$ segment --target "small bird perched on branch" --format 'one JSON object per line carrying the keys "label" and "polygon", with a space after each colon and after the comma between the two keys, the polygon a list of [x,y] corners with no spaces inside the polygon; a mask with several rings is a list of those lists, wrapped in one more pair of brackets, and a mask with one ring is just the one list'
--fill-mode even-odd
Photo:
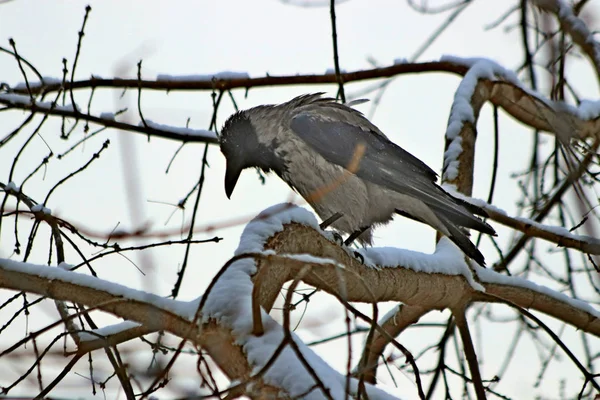
{"label": "small bird perched on branch", "polygon": [[495,230],[473,214],[486,215],[485,211],[451,196],[436,184],[437,174],[424,163],[391,141],[360,112],[331,98],[321,97],[323,93],[301,95],[281,105],[264,105],[235,113],[224,123],[220,138],[221,151],[227,159],[225,190],[229,199],[243,168],[257,167],[266,172],[273,171],[291,187],[304,197],[322,219],[342,215],[331,224],[337,230],[351,234],[352,239],[357,238],[363,244],[372,244],[371,226],[388,223],[396,213],[427,224],[448,237],[468,256],[483,266],[485,258],[469,239],[465,227],[495,236]]}

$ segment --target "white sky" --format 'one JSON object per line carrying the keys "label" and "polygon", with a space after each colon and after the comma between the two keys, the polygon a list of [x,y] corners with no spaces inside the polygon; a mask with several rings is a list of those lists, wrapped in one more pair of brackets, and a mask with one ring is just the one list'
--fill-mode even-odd
{"label": "white sky", "polygon": [[[156,1],[90,1],[92,9],[75,78],[124,76],[135,77],[137,61],[143,59],[143,77],[153,79],[157,74],[186,75],[229,71],[248,72],[253,78],[270,74],[322,73],[333,67],[328,7],[301,8],[274,1],[178,1],[169,3]],[[57,215],[100,232],[109,232],[117,223],[130,228],[132,211],[126,199],[124,168],[133,172],[141,190],[135,210],[160,230],[174,208],[157,202],[177,203],[194,184],[200,169],[202,144],[187,145],[176,159],[170,175],[163,173],[179,143],[153,139],[149,144],[144,136],[110,130],[89,141],[86,146],[60,161],[55,160],[25,188],[28,195],[41,202],[54,183],[87,161],[107,137],[112,144],[89,169],[56,192],[47,206]],[[403,1],[349,0],[337,8],[340,63],[345,71],[370,68],[369,57],[386,66],[398,58],[409,58],[444,19],[445,15],[424,16],[413,11]],[[396,142],[439,172],[442,164],[443,140],[450,107],[459,79],[454,75],[431,74],[400,77],[391,84],[372,121]],[[7,48],[9,36],[15,39],[19,53],[33,63],[44,76],[61,77],[61,58],[66,57],[71,68],[86,2],[16,0],[0,5],[0,45]],[[514,3],[481,1],[471,5],[419,60],[436,60],[445,54],[466,57],[487,57],[512,70],[523,62],[518,30],[484,29]],[[226,199],[223,188],[224,159],[216,147],[210,148],[209,165],[196,225],[210,225],[244,216],[252,216],[268,206],[290,199],[290,189],[273,175],[263,187],[252,170],[244,171],[231,201]],[[183,257],[183,246],[152,251],[151,266],[133,253],[126,254],[148,274],[144,277],[126,260],[115,256],[97,263],[101,277],[167,296]],[[190,128],[207,129],[212,111],[210,95],[206,94],[144,92],[141,98],[145,117],[157,123],[183,126],[191,118]],[[514,215],[517,187],[510,175],[526,169],[532,134],[504,117],[501,122],[500,161],[495,204]],[[192,299],[198,296],[237,246],[242,226],[197,235],[197,239],[219,235],[226,239],[218,244],[194,245],[180,299]],[[503,393],[521,398],[557,393],[559,378],[570,376],[569,384],[579,384],[580,377],[568,360],[550,367],[544,387],[530,389],[536,377],[527,365],[529,356],[538,360],[532,349],[527,357],[517,358],[502,387]],[[376,246],[397,246],[431,253],[435,234],[430,228],[398,217],[392,224],[375,232]],[[344,330],[343,315],[333,299],[322,294],[310,303],[316,311],[304,318],[307,328],[298,333],[307,340]],[[478,127],[475,197],[487,198],[491,166],[492,132],[491,109],[485,106]],[[246,100],[242,90],[233,92],[241,108],[285,101],[298,94],[322,90],[334,95],[336,86],[322,86],[251,89]],[[502,344],[484,351],[484,373],[491,377],[497,369],[497,359],[504,351],[513,328],[488,324],[482,333],[486,344]],[[105,88],[94,93],[93,113],[111,112],[128,105],[134,111],[129,118],[137,124],[136,97],[134,90],[122,99]],[[598,98],[597,82],[585,63],[572,63],[572,82],[584,97]],[[36,139],[23,155],[14,180],[18,185],[49,151],[41,141]],[[64,152],[83,133],[80,125],[69,142],[59,140],[60,121],[49,121],[41,133],[56,154]],[[12,158],[27,136],[22,135],[0,151],[0,181],[6,183]],[[23,80],[13,58],[0,56],[0,81],[13,85]],[[326,360],[343,371],[346,357],[338,357],[346,343],[329,347],[319,346],[317,350]],[[419,329],[404,333],[400,341],[408,347],[440,334]],[[7,257],[13,252],[14,236],[4,225],[0,243],[0,256]],[[15,112],[0,116],[3,133],[16,126],[26,115]],[[43,264],[47,258],[47,242],[44,238],[30,260]],[[219,127],[234,109],[226,96],[218,116]],[[0,348],[23,335],[22,326],[2,336]],[[496,225],[501,245],[512,239],[508,230]],[[482,248],[491,265],[496,253],[485,239]],[[350,95],[373,83],[346,85],[346,93]],[[414,388],[406,378],[400,393],[414,395]],[[181,213],[177,211],[167,227],[174,228],[181,222]],[[79,106],[86,105],[88,92],[77,92]],[[194,201],[193,195],[184,216],[189,219]],[[75,253],[68,252],[68,262],[79,263]],[[357,107],[368,113],[370,103]],[[122,151],[130,161],[122,163]],[[597,3],[587,8],[599,11]]]}

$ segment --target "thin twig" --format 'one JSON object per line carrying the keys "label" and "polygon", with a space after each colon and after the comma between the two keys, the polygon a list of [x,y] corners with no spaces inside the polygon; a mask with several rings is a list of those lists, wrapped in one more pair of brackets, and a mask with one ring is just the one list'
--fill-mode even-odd
{"label": "thin twig", "polygon": [[341,73],[339,63],[339,58],[337,36],[336,16],[335,11],[335,0],[330,0],[330,15],[332,31],[333,53],[336,80],[338,84],[338,93],[342,103],[346,103],[346,98],[344,88],[344,82]]}

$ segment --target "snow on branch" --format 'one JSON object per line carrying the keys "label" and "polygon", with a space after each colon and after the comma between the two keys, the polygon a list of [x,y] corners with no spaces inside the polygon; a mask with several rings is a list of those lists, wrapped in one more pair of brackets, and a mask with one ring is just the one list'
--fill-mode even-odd
{"label": "snow on branch", "polygon": [[[471,73],[457,94],[459,104],[449,121],[450,137],[463,116],[469,121],[479,113],[475,104],[471,104],[472,111],[468,110],[465,103],[459,100],[470,100],[467,96],[476,76],[480,86],[489,92],[483,100],[493,103],[527,126],[557,134],[564,141],[574,136],[581,139],[596,136],[600,128],[600,101],[584,101],[577,107],[561,102],[554,102],[520,84],[514,73],[489,60],[479,58],[471,59],[444,56],[441,60],[421,63],[398,63],[385,67],[341,73],[341,79],[346,83],[393,77],[405,74],[440,72],[451,73],[466,76],[475,65],[480,64]],[[268,75],[264,77],[250,78],[246,73],[226,71],[209,75],[175,76],[159,75],[157,80],[115,78],[107,79],[96,77],[81,81],[63,82],[57,78],[44,78],[43,84],[30,86],[33,95],[63,90],[92,89],[100,87],[115,88],[128,88],[169,91],[178,90],[188,91],[246,89],[257,87],[272,86],[324,84],[337,84],[339,78],[334,74],[318,74],[279,76]],[[212,135],[179,135],[170,130],[163,130],[117,122],[110,118],[104,118],[70,110],[31,103],[29,95],[24,84],[18,84],[0,95],[0,104],[40,113],[74,118],[96,123],[104,126],[159,136],[182,141],[201,141],[215,144],[218,140]],[[449,150],[448,165],[453,164],[448,173],[452,176],[456,166],[452,162],[460,152],[460,147],[466,145],[457,141]]]}
{"label": "snow on branch", "polygon": [[201,129],[193,129],[185,127],[180,127],[168,125],[160,124],[147,119],[138,123],[138,126],[143,127],[148,127],[154,130],[166,132],[170,132],[178,135],[190,137],[195,137],[204,138],[212,140],[218,140],[215,132],[207,130]]}
{"label": "snow on branch", "polygon": [[80,112],[79,108],[75,105],[71,104],[63,105],[59,105],[55,103],[49,102],[33,101],[32,103],[32,98],[30,96],[12,93],[0,93],[0,103],[8,105],[19,106],[34,107],[39,110],[48,112],[49,111],[54,110],[62,112]]}
{"label": "snow on branch", "polygon": [[[299,207],[285,204],[268,208],[247,225],[234,258],[215,278],[204,296],[191,302],[176,301],[65,269],[0,259],[0,287],[31,292],[59,300],[72,301],[107,311],[132,322],[99,329],[93,334],[120,335],[126,340],[133,337],[123,333],[130,328],[141,334],[163,329],[181,337],[187,337],[206,350],[231,379],[271,390],[284,390],[291,396],[305,394],[306,398],[324,398],[324,393],[333,398],[345,398],[346,376],[332,369],[296,336],[279,324],[268,314],[284,283],[302,276],[302,281],[333,295],[345,303],[353,301],[363,302],[396,301],[414,308],[413,319],[428,310],[460,307],[474,301],[495,302],[502,299],[526,308],[540,311],[568,323],[584,331],[600,337],[600,313],[588,304],[521,278],[506,276],[472,265],[478,276],[475,280],[460,251],[449,241],[441,240],[434,254],[424,254],[401,249],[375,248],[360,250],[369,265],[361,264],[344,248],[332,241],[329,233],[321,231],[313,214]],[[367,393],[371,399],[386,399],[392,396],[367,384]],[[359,381],[352,378],[349,388],[351,395],[357,395]],[[261,335],[253,334],[258,317],[263,330]],[[88,350],[94,349],[87,336],[81,345]],[[190,325],[196,318],[200,325],[190,331]]]}
{"label": "snow on branch", "polygon": [[[365,266],[349,255],[345,249],[331,243],[327,237],[303,224],[292,223],[268,239],[264,249],[286,254],[305,253],[334,260],[345,265],[344,271],[334,271],[337,267],[330,265],[321,265],[317,278],[307,274],[305,282],[327,291],[338,291],[339,287],[340,274],[342,274],[348,301],[372,302],[377,301],[398,301],[406,304],[437,309],[451,307],[464,300],[464,296],[480,297],[488,290],[484,283],[482,291],[469,284],[455,258],[460,252],[443,250],[444,257],[439,257],[439,248],[433,255],[398,249],[389,249],[369,248],[361,252],[372,260],[386,260],[385,265]],[[533,284],[525,288],[521,279],[506,276],[484,268],[486,281],[506,285],[508,293],[502,294],[510,296],[512,301],[528,309],[529,303],[521,303],[521,297],[540,296],[544,298],[550,297],[562,303],[561,310],[543,309],[537,310],[562,319],[562,313],[574,312],[597,320],[591,333],[600,336],[600,313],[586,303],[571,298],[561,293]],[[269,274],[281,273],[288,276],[286,280],[291,280],[295,273],[291,267],[286,271],[275,271],[276,266],[269,264]],[[437,270],[420,267],[438,264]],[[451,242],[442,243],[437,246],[454,246]],[[310,214],[305,209],[297,212]],[[278,290],[272,289],[277,297]],[[521,292],[513,288],[523,288]],[[498,277],[496,282],[493,277]]]}
{"label": "snow on branch", "polygon": [[472,190],[473,169],[477,119],[482,106],[488,101],[502,108],[521,122],[534,128],[554,133],[563,144],[568,145],[574,139],[597,138],[600,127],[600,101],[583,101],[577,108],[562,102],[554,102],[527,88],[521,83],[513,72],[488,59],[478,58],[469,58],[465,59],[452,56],[443,56],[441,60],[468,67],[467,71],[456,90],[447,126],[442,181],[455,186],[459,192],[470,195]]}
{"label": "snow on branch", "polygon": [[561,0],[535,0],[534,3],[543,10],[553,13],[558,20],[562,29],[570,35],[573,40],[584,52],[590,60],[596,72],[597,77],[600,83],[600,44],[594,38],[593,34],[582,19],[577,16],[570,5]]}
{"label": "snow on branch", "polygon": [[[90,79],[63,83],[56,78],[49,80],[44,79],[44,85],[33,85],[31,89],[33,94],[55,92],[61,90],[74,90],[100,88],[125,88],[167,91],[204,91],[242,89],[276,86],[308,84],[337,84],[335,73],[322,74],[270,75],[250,78],[246,73],[236,72],[234,77],[226,71],[210,75],[159,75],[156,80],[152,80],[121,78],[102,78],[94,75]],[[407,74],[429,72],[445,72],[459,74],[467,73],[465,67],[445,62],[432,61],[420,63],[396,63],[387,67],[353,71],[340,73],[346,83],[382,78],[390,78],[402,74]],[[10,89],[19,94],[28,94],[24,84],[20,83]],[[208,77],[212,79],[197,79],[201,77]]]}
{"label": "snow on branch", "polygon": [[[286,345],[273,362],[271,358],[285,338],[285,333],[281,326],[263,310],[259,318],[264,329],[264,333],[258,337],[252,334],[254,326],[252,306],[253,302],[253,286],[252,277],[257,271],[256,263],[279,265],[294,265],[301,268],[308,264],[317,269],[324,267],[339,269],[340,263],[326,257],[311,255],[304,253],[284,253],[282,257],[277,257],[278,252],[265,251],[264,246],[266,241],[276,233],[285,230],[287,225],[294,222],[310,228],[314,231],[319,229],[315,217],[306,210],[284,204],[267,209],[246,226],[235,255],[240,256],[253,253],[264,254],[266,258],[260,258],[256,261],[251,257],[241,259],[235,262],[216,280],[207,297],[203,309],[204,321],[213,319],[230,328],[243,348],[254,370],[260,370],[271,361],[270,368],[262,374],[266,383],[283,388],[293,397],[308,393],[302,398],[313,399],[326,398],[324,389],[314,388],[318,383],[311,372],[311,368],[332,398],[341,399],[346,397],[346,376],[332,369],[294,334],[290,333],[294,346]],[[384,399],[393,397],[374,387],[368,385],[367,392],[369,398]],[[351,395],[356,395],[358,390],[358,380],[352,378],[350,386]],[[299,358],[302,358],[310,365],[310,369],[305,367]],[[295,346],[301,354],[294,350]]]}
{"label": "snow on branch", "polygon": [[182,75],[158,74],[156,79],[157,81],[176,82],[180,81],[189,82],[200,82],[204,83],[213,82],[221,80],[231,80],[250,79],[249,73],[243,72],[223,71],[218,73],[210,74]]}
{"label": "snow on branch", "polygon": [[573,248],[587,254],[591,254],[600,255],[600,239],[591,236],[574,234],[564,227],[542,224],[531,219],[527,218],[509,216],[507,212],[497,207],[492,205],[481,199],[465,196],[458,192],[451,186],[445,184],[444,189],[455,197],[459,198],[471,204],[478,206],[486,211],[490,219],[521,232],[528,236],[540,238],[556,244],[561,247]]}
{"label": "snow on branch", "polygon": [[[57,300],[70,301],[106,311],[122,318],[142,324],[143,328],[133,328],[129,330],[119,331],[115,328],[109,329],[111,336],[104,340],[82,341],[78,351],[89,351],[105,347],[107,343],[118,344],[118,339],[129,340],[140,335],[160,330],[164,330],[182,338],[188,338],[206,350],[220,367],[233,379],[243,380],[249,378],[251,370],[247,360],[236,343],[231,331],[211,322],[200,325],[190,323],[198,306],[198,301],[188,302],[175,301],[93,277],[59,268],[14,261],[0,258],[0,287],[8,289],[21,290],[45,296]],[[254,381],[257,392],[262,390],[266,393],[277,393],[278,389],[263,384],[260,378]],[[120,328],[127,328],[127,323]]]}
{"label": "snow on branch", "polygon": [[167,125],[155,124],[149,124],[145,125],[141,123],[137,125],[116,121],[114,113],[103,112],[98,116],[82,112],[78,108],[71,105],[62,106],[48,102],[44,102],[32,101],[30,97],[18,94],[10,93],[0,93],[0,103],[10,108],[25,110],[34,113],[46,114],[54,116],[71,118],[77,120],[81,120],[93,123],[101,126],[140,133],[166,139],[176,140],[182,142],[195,142],[217,144],[218,140],[216,135],[213,131],[191,129],[183,127],[176,127]]}

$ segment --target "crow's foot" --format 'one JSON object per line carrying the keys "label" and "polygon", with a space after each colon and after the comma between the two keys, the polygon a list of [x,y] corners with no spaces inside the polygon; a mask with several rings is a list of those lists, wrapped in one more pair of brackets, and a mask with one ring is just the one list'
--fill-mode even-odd
{"label": "crow's foot", "polygon": [[342,236],[338,233],[334,231],[331,232],[331,233],[334,239],[335,243],[339,245],[339,246],[343,246],[344,245],[344,241]]}
{"label": "crow's foot", "polygon": [[358,252],[356,251],[353,252],[354,256],[360,263],[364,265],[364,256]]}

